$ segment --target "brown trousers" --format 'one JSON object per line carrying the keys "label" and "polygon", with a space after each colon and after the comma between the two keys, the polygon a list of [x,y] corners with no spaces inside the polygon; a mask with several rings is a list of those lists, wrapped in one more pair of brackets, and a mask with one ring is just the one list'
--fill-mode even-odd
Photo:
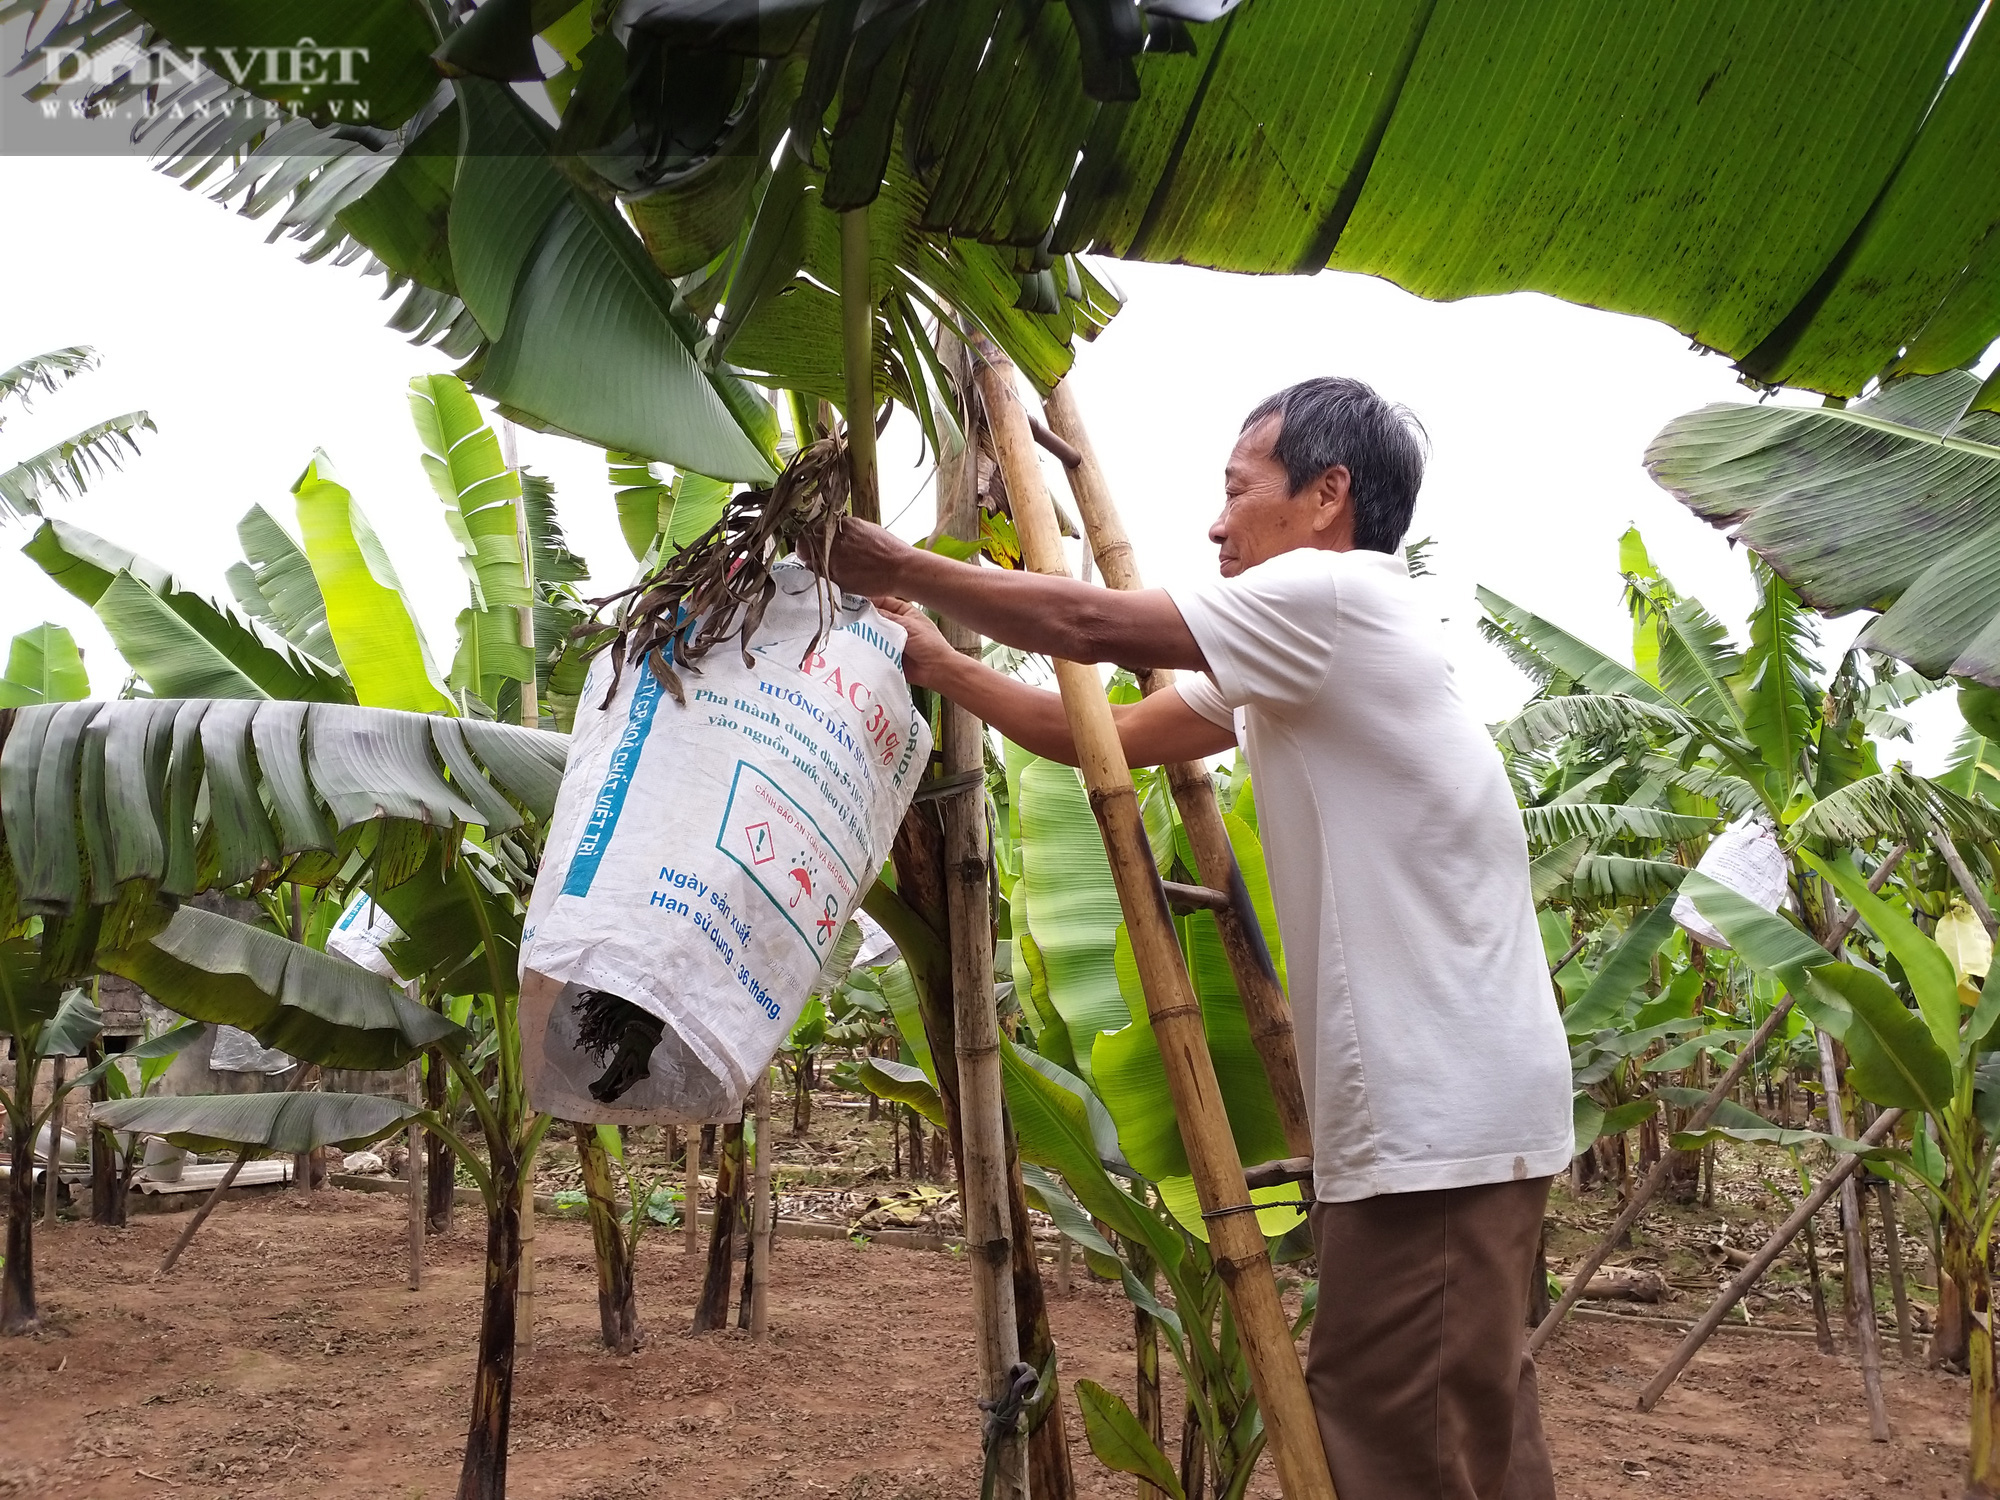
{"label": "brown trousers", "polygon": [[1549,1178],[1314,1204],[1309,1216],[1320,1262],[1319,1300],[1310,1339],[1306,1376],[1339,1500],[1554,1500],[1555,1488],[1541,1422],[1534,1364],[1525,1349],[1526,1312]]}

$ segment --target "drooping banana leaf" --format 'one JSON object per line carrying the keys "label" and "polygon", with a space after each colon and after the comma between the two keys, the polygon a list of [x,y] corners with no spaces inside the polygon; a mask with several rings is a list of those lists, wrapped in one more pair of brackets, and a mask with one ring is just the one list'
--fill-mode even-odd
{"label": "drooping banana leaf", "polygon": [[10,644],[4,677],[0,677],[0,708],[16,708],[38,703],[82,700],[89,695],[88,675],[71,633],[63,627],[47,622],[16,635]]}
{"label": "drooping banana leaf", "polygon": [[321,1065],[370,1070],[400,1068],[426,1046],[455,1043],[461,1030],[442,1016],[410,1001],[397,987],[355,965],[292,942],[282,936],[192,907],[181,907],[163,931],[136,947],[100,952],[99,963],[108,971],[129,979],[165,1005],[190,1019],[237,1026],[265,1045]]}
{"label": "drooping banana leaf", "polygon": [[315,1092],[273,1092],[260,1094],[139,1098],[102,1103],[92,1108],[92,1122],[117,1131],[159,1137],[185,1149],[211,1151],[250,1148],[254,1154],[297,1155],[328,1146],[352,1150],[389,1136],[423,1111],[418,1106],[384,1096]]}
{"label": "drooping banana leaf", "polygon": [[2000,815],[1987,805],[1948,789],[1949,777],[1938,780],[1922,777],[1897,766],[1888,771],[1858,780],[1817,801],[1800,816],[1789,831],[1792,840],[1823,839],[1835,845],[1868,845],[1883,837],[1892,837],[1913,847],[1924,847],[1940,826],[1955,840],[1982,842],[2000,838]]}
{"label": "drooping banana leaf", "polygon": [[1713,831],[1718,819],[1690,814],[1678,814],[1656,808],[1629,805],[1582,802],[1557,802],[1522,808],[1523,820],[1531,845],[1550,845],[1585,835],[1594,839],[1617,838],[1653,839],[1674,842],[1703,836]]}
{"label": "drooping banana leaf", "polygon": [[136,455],[139,451],[135,432],[157,430],[146,411],[135,411],[100,422],[0,471],[0,513],[18,519],[42,514],[42,500],[51,496],[78,499],[107,468],[118,468],[122,465],[121,446]]}
{"label": "drooping banana leaf", "polygon": [[1751,548],[1811,606],[1833,615],[1860,609],[1879,610],[1857,643],[1907,662],[1928,677],[1961,676],[2000,686],[2000,403],[1983,395],[1979,379],[1963,369],[1897,381],[1846,409],[1713,404],[1668,423],[1647,450],[1647,465],[1654,479],[1699,515]]}

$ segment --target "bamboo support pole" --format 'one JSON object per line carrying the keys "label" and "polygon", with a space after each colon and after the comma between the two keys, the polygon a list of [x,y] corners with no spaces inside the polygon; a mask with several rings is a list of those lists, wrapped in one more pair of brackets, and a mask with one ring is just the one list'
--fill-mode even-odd
{"label": "bamboo support pole", "polygon": [[880,522],[879,480],[874,415],[873,359],[874,305],[871,281],[868,209],[864,206],[840,214],[840,289],[846,405],[846,429],[850,470],[850,502],[853,515],[872,522]]}
{"label": "bamboo support pole", "polygon": [[[1203,1214],[1210,1228],[1212,1260],[1227,1294],[1264,1418],[1280,1486],[1287,1500],[1330,1500],[1334,1494],[1313,1410],[1229,1125],[1192,985],[1174,931],[1108,701],[1096,666],[1057,659],[1054,665],[1086,788],[1101,830]],[[1025,410],[1014,391],[1014,368],[998,349],[983,339],[975,347],[978,381],[997,455],[1011,498],[1025,566],[1046,574],[1066,574],[1051,498],[1043,483]]]}
{"label": "bamboo support pole", "polygon": [[1900,1228],[1896,1215],[1893,1186],[1887,1179],[1877,1177],[1871,1184],[1883,1226],[1888,1267],[1897,1322],[1899,1352],[1905,1364],[1913,1364],[1916,1357],[1915,1336],[1902,1253]]}
{"label": "bamboo support pole", "polygon": [[[1885,1443],[1891,1437],[1882,1382],[1880,1336],[1876,1321],[1866,1228],[1859,1189],[1850,1170],[1839,1183],[1840,1213],[1844,1244],[1843,1285],[1850,1333],[1857,1343],[1870,1422],[1872,1440]],[[1820,1065],[1828,1127],[1835,1136],[1850,1138],[1833,1038],[1822,1031],[1819,1038]]]}
{"label": "bamboo support pole", "polygon": [[[1171,763],[1164,768],[1203,882],[1228,897],[1228,906],[1215,911],[1216,926],[1245,1010],[1252,1041],[1265,1067],[1290,1156],[1309,1157],[1312,1151],[1309,1111],[1304,1097],[1288,1000],[1278,979],[1224,825],[1207,766],[1199,761]],[[1051,428],[1079,461],[1064,467],[1089,546],[1107,587],[1130,591],[1143,587],[1130,542],[1067,380],[1058,383],[1043,405]],[[1174,678],[1171,670],[1149,669],[1135,673],[1146,696],[1169,688]]]}
{"label": "bamboo support pole", "polygon": [[[1538,1352],[1566,1318],[1611,1250],[1618,1245],[1671,1174],[1672,1153],[1664,1153],[1629,1197],[1625,1208],[1573,1275],[1563,1297],[1528,1337],[1529,1353]],[[1705,1128],[1759,1053],[1791,1011],[1796,999],[1789,993],[1773,1009],[1698,1106],[1689,1115],[1683,1129],[1691,1134]],[[1879,891],[1907,850],[1900,844],[1891,850],[1869,880],[1869,889]],[[1830,951],[1837,951],[1854,921],[1856,913],[1848,912],[1824,941]]]}
{"label": "bamboo support pole", "polygon": [[686,1132],[684,1146],[683,1245],[685,1253],[691,1256],[701,1252],[698,1222],[701,1187],[699,1174],[702,1131],[699,1125],[690,1124]]}
{"label": "bamboo support pole", "polygon": [[[964,1233],[971,1264],[980,1385],[987,1401],[1004,1399],[1021,1354],[1013,1273],[1013,1231],[1008,1175],[1008,1147],[996,1001],[989,879],[989,842],[984,781],[986,725],[969,710],[947,701],[942,708],[942,775],[972,777],[965,787],[943,798],[942,812],[954,1043],[958,1090]],[[938,531],[961,540],[977,541],[976,455],[969,447],[941,461],[938,478]],[[1027,1442],[1019,1432],[1005,1435],[996,1463],[996,1495],[1010,1497],[1027,1495]],[[939,627],[953,648],[978,661],[981,637],[947,617]]]}
{"label": "bamboo support pole", "polygon": [[[1649,1412],[1727,1315],[1830,1198],[1846,1184],[1862,1161],[1859,1156],[1846,1156],[1836,1164],[1734,1278],[1689,1331],[1673,1355],[1643,1390],[1636,1405]],[[1862,1144],[1874,1145],[1889,1135],[1903,1112],[1897,1109],[1884,1110],[1862,1138]]]}
{"label": "bamboo support pole", "polygon": [[753,1183],[750,1274],[751,1292],[749,1331],[753,1341],[765,1337],[768,1325],[768,1284],[773,1221],[771,1194],[772,1146],[770,1135],[770,1077],[768,1066],[756,1086],[753,1097],[755,1152]]}
{"label": "bamboo support pole", "polygon": [[1986,932],[1990,941],[2000,937],[2000,925],[1979,884],[1966,865],[1955,844],[1943,827],[1939,824],[1932,829],[1931,841],[1961,889],[1970,907]]}
{"label": "bamboo support pole", "polygon": [[50,1107],[48,1132],[49,1148],[45,1178],[44,1210],[42,1222],[45,1229],[53,1229],[58,1219],[61,1156],[63,1135],[63,1113],[66,1102],[63,1095],[67,1059],[59,1056],[52,1061],[52,1102]]}
{"label": "bamboo support pole", "polygon": [[409,1153],[407,1215],[408,1259],[408,1286],[410,1291],[419,1291],[422,1285],[426,1213],[424,1131],[414,1122],[407,1128]]}

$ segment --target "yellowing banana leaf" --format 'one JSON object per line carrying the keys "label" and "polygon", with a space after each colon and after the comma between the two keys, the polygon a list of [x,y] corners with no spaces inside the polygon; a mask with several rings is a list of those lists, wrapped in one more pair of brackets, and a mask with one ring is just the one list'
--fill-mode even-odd
{"label": "yellowing banana leaf", "polygon": [[456,707],[440,680],[391,561],[359,506],[338,481],[325,454],[317,453],[293,488],[306,553],[325,601],[329,629],[359,701],[367,707],[401,709],[424,713],[456,713]]}

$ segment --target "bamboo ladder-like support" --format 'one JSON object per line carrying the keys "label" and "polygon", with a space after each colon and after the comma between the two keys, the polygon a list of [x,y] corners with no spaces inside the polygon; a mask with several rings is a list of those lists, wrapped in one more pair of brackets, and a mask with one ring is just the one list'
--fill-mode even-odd
{"label": "bamboo ladder-like support", "polygon": [[[1202,880],[1213,895],[1209,900],[1190,892],[1191,901],[1213,911],[1222,944],[1246,1013],[1251,1038],[1265,1069],[1295,1172],[1312,1156],[1312,1142],[1289,1005],[1279,981],[1217,805],[1210,773],[1202,761],[1169,763],[1164,769]],[[1107,587],[1133,591],[1143,587],[1130,542],[1066,379],[1056,385],[1043,407],[1054,436],[1069,452],[1050,446],[1063,465],[1093,557]],[[1143,695],[1171,689],[1175,674],[1166,668],[1135,671]]]}
{"label": "bamboo ladder-like support", "polygon": [[[1099,822],[1204,1217],[1209,1226],[1211,1251],[1248,1361],[1283,1493],[1290,1500],[1332,1500],[1334,1493],[1307,1389],[1222,1100],[1199,1009],[1172,924],[1108,701],[1095,666],[1057,659],[1054,666],[1090,803]],[[1015,393],[1013,364],[989,341],[976,342],[977,377],[998,459],[1011,500],[1025,567],[1044,574],[1067,576],[1051,500],[1043,484],[1027,413]]]}

